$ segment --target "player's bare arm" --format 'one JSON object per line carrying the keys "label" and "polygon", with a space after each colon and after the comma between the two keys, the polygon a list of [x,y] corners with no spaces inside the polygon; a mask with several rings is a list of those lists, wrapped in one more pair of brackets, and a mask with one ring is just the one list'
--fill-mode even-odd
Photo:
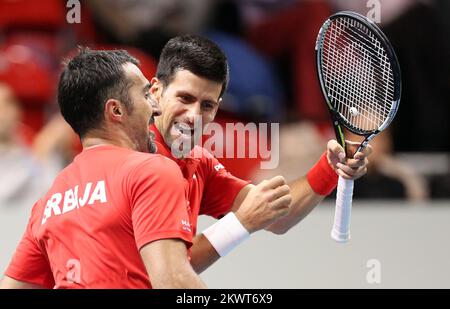
{"label": "player's bare arm", "polygon": [[[271,179],[262,181],[259,185],[247,185],[240,191],[235,199],[233,209],[236,209],[235,216],[246,230],[250,234],[266,227],[279,218],[286,215],[289,211],[289,207],[292,198],[284,177],[278,176]],[[191,249],[191,263],[196,272],[200,273],[220,258],[220,255],[203,233],[194,237],[194,243]]]}
{"label": "player's bare arm", "polygon": [[[326,196],[315,192],[308,181],[307,177],[304,176],[288,184],[291,188],[292,202],[288,215],[281,218],[266,229],[277,234],[283,234],[298,223],[310,213]],[[368,158],[372,151],[372,147],[369,145],[361,151],[356,153],[352,158],[346,158],[344,150],[340,144],[335,140],[330,140],[327,145],[327,159],[328,163],[337,174],[347,179],[357,179],[363,176],[367,172]],[[353,153],[357,150],[359,143],[346,141],[349,153]]]}
{"label": "player's bare arm", "polygon": [[140,251],[141,256],[146,268],[151,281],[152,287],[156,289],[171,288],[206,288],[206,286],[197,275],[188,261],[186,245],[182,240],[176,239],[165,239],[152,242],[144,246]]}
{"label": "player's bare arm", "polygon": [[196,273],[200,274],[202,272],[210,266],[221,257],[208,240],[204,235],[205,234],[200,233],[194,237],[193,241],[193,245],[191,248],[191,264]]}
{"label": "player's bare arm", "polygon": [[[326,196],[315,192],[308,181],[306,175],[286,185],[283,177],[278,176],[262,182],[257,186],[250,184],[241,189],[236,197],[232,208],[241,224],[251,233],[261,229],[265,229],[277,234],[284,234],[309,214]],[[326,159],[328,163],[335,173],[347,179],[356,179],[362,177],[367,171],[368,157],[372,151],[371,145],[356,153],[353,158],[346,158],[343,148],[334,140],[329,140],[327,147]],[[194,244],[191,250],[191,263],[194,269],[198,273],[202,272],[221,257],[203,234],[199,234],[194,239]],[[278,195],[291,201],[288,207],[284,205],[275,213],[267,202],[270,201],[270,194]],[[347,147],[350,153],[354,153],[359,145],[359,143],[347,141]],[[270,193],[266,193],[268,188],[275,190]]]}
{"label": "player's bare arm", "polygon": [[[199,274],[210,266],[220,258],[220,256],[205,236],[202,233],[195,236],[193,240],[193,245],[191,248],[191,264],[194,269]],[[238,209],[249,192],[255,185],[249,184],[241,189],[237,195],[234,201],[233,205],[233,209]]]}
{"label": "player's bare arm", "polygon": [[[298,223],[310,213],[327,195],[317,193],[313,190],[305,175],[296,180],[289,183],[292,202],[289,208],[289,212],[286,216],[282,216],[272,224],[265,229],[277,234],[283,234]],[[349,179],[357,179],[364,175],[367,171],[368,157],[372,151],[370,145],[359,152],[355,154],[353,158],[346,158],[344,150],[335,140],[330,140],[327,145],[327,161],[337,174]],[[243,201],[247,195],[252,185],[248,185],[242,189],[236,198],[233,209],[237,212]],[[354,153],[359,145],[358,143],[347,141],[347,147],[350,153]]]}

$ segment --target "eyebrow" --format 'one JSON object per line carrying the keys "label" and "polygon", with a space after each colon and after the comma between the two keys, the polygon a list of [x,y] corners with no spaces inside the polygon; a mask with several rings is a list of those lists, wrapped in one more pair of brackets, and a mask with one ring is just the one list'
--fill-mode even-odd
{"label": "eyebrow", "polygon": [[[186,91],[181,90],[176,92],[176,95],[183,95],[193,98],[197,99],[196,98],[196,97],[190,93]],[[202,102],[206,102],[215,104],[216,105],[220,104],[219,103],[218,101],[211,99],[204,99],[206,100],[202,100]]]}

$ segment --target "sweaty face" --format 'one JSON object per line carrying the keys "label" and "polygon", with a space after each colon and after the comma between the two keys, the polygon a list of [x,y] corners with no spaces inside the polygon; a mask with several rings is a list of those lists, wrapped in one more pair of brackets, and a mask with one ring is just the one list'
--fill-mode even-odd
{"label": "sweaty face", "polygon": [[131,106],[128,110],[128,115],[126,123],[126,129],[130,138],[134,144],[134,149],[138,151],[152,153],[156,152],[156,146],[153,140],[153,135],[149,130],[149,124],[154,124],[155,118],[153,117],[160,115],[160,109],[157,102],[151,98],[150,90],[150,84],[138,67],[130,63],[124,64],[125,75],[130,82],[130,85],[128,94]]}
{"label": "sweaty face", "polygon": [[179,149],[183,152],[187,152],[195,145],[194,132],[194,125],[197,121],[196,129],[201,119],[200,132],[196,132],[195,136],[200,136],[205,126],[209,123],[213,121],[218,109],[219,103],[219,98],[222,87],[221,83],[209,80],[198,76],[186,70],[180,70],[175,75],[171,83],[165,86],[160,81],[155,78],[152,81],[152,87],[151,92],[159,103],[161,107],[162,115],[156,119],[156,125],[167,144],[170,148],[175,141],[178,145],[180,141],[187,141],[181,145],[187,145],[188,149]]}

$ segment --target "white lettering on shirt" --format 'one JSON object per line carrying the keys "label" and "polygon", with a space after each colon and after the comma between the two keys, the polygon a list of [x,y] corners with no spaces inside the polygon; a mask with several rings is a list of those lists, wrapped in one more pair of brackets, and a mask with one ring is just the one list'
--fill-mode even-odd
{"label": "white lettering on shirt", "polygon": [[105,182],[103,181],[99,181],[96,186],[89,200],[88,204],[91,205],[97,201],[98,199],[101,203],[105,203],[106,201]]}
{"label": "white lettering on shirt", "polygon": [[217,172],[218,171],[225,168],[224,167],[223,165],[219,163],[220,164],[215,165],[214,168]]}
{"label": "white lettering on shirt", "polygon": [[[78,208],[85,206],[86,204],[91,205],[95,204],[96,202],[101,203],[107,203],[105,181],[101,180],[95,184],[95,188],[91,191],[92,187],[92,182],[87,183],[82,198],[78,199],[78,185],[73,188],[71,188],[64,193],[64,199],[62,193],[54,193],[51,197],[47,202],[44,210],[44,214],[41,222],[42,226],[51,216],[55,216],[59,215],[64,214]],[[62,212],[61,209],[61,201],[62,203]]]}
{"label": "white lettering on shirt", "polygon": [[61,201],[62,197],[62,193],[54,193],[51,198],[47,201],[43,216],[42,223],[40,224],[44,224],[49,217],[51,217],[52,212],[56,215],[62,214],[61,213],[60,209],[58,206]]}
{"label": "white lettering on shirt", "polygon": [[84,195],[82,199],[79,199],[79,207],[83,207],[87,202],[89,196],[90,190],[91,192],[92,183],[88,182],[90,183],[87,183],[84,193]]}
{"label": "white lettering on shirt", "polygon": [[191,232],[191,229],[190,222],[186,220],[181,220],[182,225],[182,229],[186,231]]}
{"label": "white lettering on shirt", "polygon": [[[65,192],[64,202],[62,203],[64,204],[62,213],[65,213],[70,211],[76,208],[77,206],[77,200],[73,189],[70,189]],[[77,185],[75,188],[75,191],[77,191],[78,187]]]}

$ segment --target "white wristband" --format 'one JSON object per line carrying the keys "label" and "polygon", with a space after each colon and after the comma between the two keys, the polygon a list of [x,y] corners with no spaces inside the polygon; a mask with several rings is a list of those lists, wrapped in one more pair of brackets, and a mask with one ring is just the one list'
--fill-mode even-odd
{"label": "white wristband", "polygon": [[240,222],[232,211],[225,216],[214,224],[203,231],[204,235],[215,249],[221,257],[226,255],[235,247],[248,238],[249,238],[250,234]]}

